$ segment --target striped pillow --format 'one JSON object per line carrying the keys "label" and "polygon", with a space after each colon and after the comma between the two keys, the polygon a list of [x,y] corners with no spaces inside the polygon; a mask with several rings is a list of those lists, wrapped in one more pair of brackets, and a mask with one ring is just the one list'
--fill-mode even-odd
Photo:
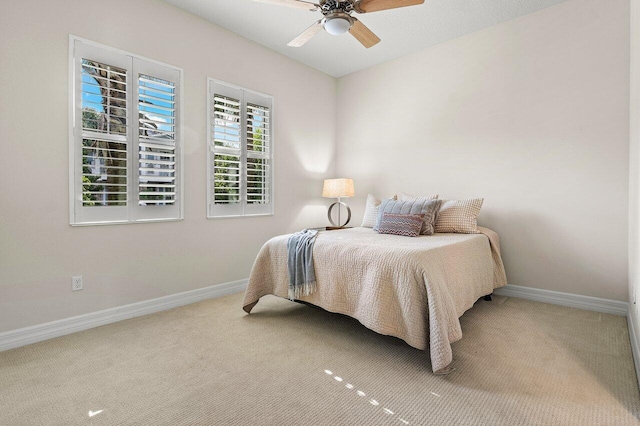
{"label": "striped pillow", "polygon": [[391,234],[412,237],[416,237],[420,235],[420,231],[422,227],[424,214],[402,214],[384,213],[380,222],[377,228],[377,232],[383,234]]}
{"label": "striped pillow", "polygon": [[[382,201],[374,196],[368,193],[365,209],[364,215],[361,227],[373,228],[375,226],[378,219],[378,210],[380,205]],[[396,200],[396,194],[391,198]]]}
{"label": "striped pillow", "polygon": [[[434,229],[437,214],[440,207],[441,200],[434,208],[433,211],[425,213],[424,221],[425,223],[421,231],[421,235],[431,235],[435,232]],[[430,195],[424,196],[415,196],[402,192],[399,200],[408,201],[427,201],[438,200],[439,194]]]}
{"label": "striped pillow", "polygon": [[[381,222],[383,213],[404,214],[423,214],[423,225],[420,233],[423,235],[430,235],[434,233],[434,225],[437,212],[440,206],[440,201],[436,200],[426,200],[404,201],[391,200],[387,199],[382,202],[379,208],[378,215],[378,224]],[[377,231],[376,227],[374,226],[374,231]]]}
{"label": "striped pillow", "polygon": [[437,215],[434,228],[436,233],[480,233],[477,227],[477,218],[483,203],[483,198],[476,199],[442,201],[440,209]]}

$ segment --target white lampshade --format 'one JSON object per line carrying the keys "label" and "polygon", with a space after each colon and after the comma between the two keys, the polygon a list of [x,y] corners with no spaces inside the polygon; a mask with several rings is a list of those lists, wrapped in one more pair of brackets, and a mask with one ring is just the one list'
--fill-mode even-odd
{"label": "white lampshade", "polygon": [[349,20],[342,18],[333,18],[331,19],[327,19],[324,24],[324,28],[329,34],[334,35],[339,35],[343,34],[349,30],[351,26],[351,22]]}
{"label": "white lampshade", "polygon": [[352,179],[342,178],[338,178],[336,179],[328,179],[324,180],[322,196],[329,198],[339,198],[354,197],[354,184]]}

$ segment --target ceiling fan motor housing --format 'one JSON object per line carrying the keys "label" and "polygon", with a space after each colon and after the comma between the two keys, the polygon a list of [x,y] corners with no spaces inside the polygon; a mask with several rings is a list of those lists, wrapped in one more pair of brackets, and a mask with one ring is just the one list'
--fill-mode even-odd
{"label": "ceiling fan motor housing", "polygon": [[340,12],[347,14],[352,13],[355,9],[354,2],[351,0],[346,0],[342,1],[338,0],[325,0],[320,2],[321,11],[325,16]]}

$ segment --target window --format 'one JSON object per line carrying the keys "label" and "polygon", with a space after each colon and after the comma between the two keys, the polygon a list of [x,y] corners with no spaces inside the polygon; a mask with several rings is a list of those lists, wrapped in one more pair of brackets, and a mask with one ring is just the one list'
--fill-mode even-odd
{"label": "window", "polygon": [[170,220],[182,219],[182,175],[179,108],[181,73],[179,69],[73,37],[70,42],[71,84],[70,121],[70,213],[72,225]]}
{"label": "window", "polygon": [[272,131],[273,117],[272,112],[273,98],[269,96],[209,79],[208,84],[209,130],[208,167],[208,217],[217,217],[263,215],[273,214],[272,176],[273,148]]}

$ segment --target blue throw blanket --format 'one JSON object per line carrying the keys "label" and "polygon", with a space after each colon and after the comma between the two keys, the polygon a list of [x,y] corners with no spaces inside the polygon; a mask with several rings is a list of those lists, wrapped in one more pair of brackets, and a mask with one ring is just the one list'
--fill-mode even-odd
{"label": "blue throw blanket", "polygon": [[315,289],[316,283],[315,272],[313,264],[313,247],[318,231],[306,229],[305,230],[292,234],[287,243],[288,257],[289,286],[288,291],[288,296],[291,300],[311,294]]}

